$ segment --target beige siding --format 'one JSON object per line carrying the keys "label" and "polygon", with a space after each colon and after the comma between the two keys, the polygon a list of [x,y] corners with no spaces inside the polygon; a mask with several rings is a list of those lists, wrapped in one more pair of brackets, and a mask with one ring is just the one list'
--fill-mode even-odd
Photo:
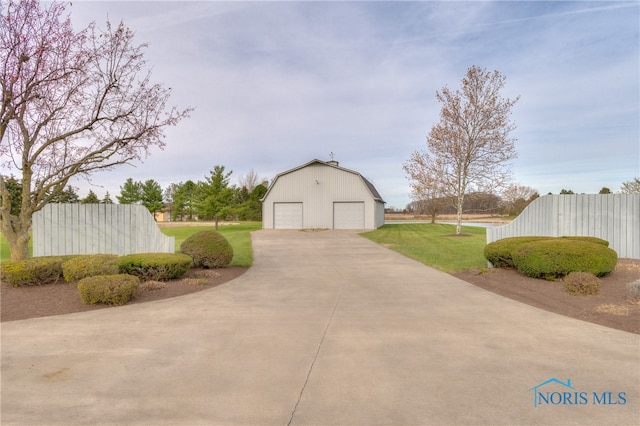
{"label": "beige siding", "polygon": [[49,204],[33,215],[33,256],[40,256],[78,254],[94,254],[99,253],[125,255],[125,254],[151,252],[174,252],[174,238],[166,236],[160,231],[148,210],[142,205],[95,204]]}
{"label": "beige siding", "polygon": [[640,259],[640,194],[609,194],[605,195],[581,194],[579,195],[549,195],[538,198],[532,203],[512,222],[505,226],[487,229],[487,243],[510,237],[521,236],[592,236],[609,241],[611,248],[617,252],[619,257]]}
{"label": "beige siding", "polygon": [[363,202],[365,206],[365,229],[374,229],[378,220],[377,214],[379,207],[373,198],[371,193],[361,177],[357,174],[335,167],[319,163],[313,163],[307,166],[279,176],[270,189],[263,203],[263,227],[267,229],[273,228],[274,221],[273,214],[273,202],[303,202],[303,228],[333,229],[333,202]]}
{"label": "beige siding", "polygon": [[374,205],[375,211],[375,216],[374,229],[376,229],[384,225],[385,218],[384,215],[384,202],[376,200]]}

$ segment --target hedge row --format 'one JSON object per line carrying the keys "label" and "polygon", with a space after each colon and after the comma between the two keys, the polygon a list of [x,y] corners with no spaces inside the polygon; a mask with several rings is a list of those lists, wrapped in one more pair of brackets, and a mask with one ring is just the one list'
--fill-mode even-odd
{"label": "hedge row", "polygon": [[83,302],[88,304],[101,303],[118,305],[126,303],[136,295],[141,281],[164,281],[182,277],[194,264],[199,267],[214,268],[228,265],[233,257],[233,249],[225,238],[215,230],[198,232],[186,240],[181,247],[184,253],[149,253],[121,256],[106,254],[42,257],[33,258],[24,261],[3,263],[0,273],[0,278],[15,287],[55,283],[62,277],[68,282],[78,282],[78,291]]}
{"label": "hedge row", "polygon": [[12,262],[3,262],[0,273],[0,277],[2,281],[10,284],[15,287],[41,285],[55,283],[63,276],[63,270],[62,265],[72,256],[48,256],[28,259],[27,260]]}
{"label": "hedge row", "polygon": [[185,240],[181,247],[183,253],[155,253],[133,254],[120,257],[116,255],[106,254],[41,257],[15,262],[4,262],[0,274],[1,280],[16,287],[54,283],[62,276],[68,282],[75,282],[87,277],[102,275],[115,275],[121,273],[137,276],[142,280],[164,281],[182,277],[192,266],[210,268],[226,267],[233,259],[233,249],[224,236],[213,230],[205,230],[197,233]]}
{"label": "hedge row", "polygon": [[118,255],[103,254],[72,256],[62,256],[38,257],[16,262],[6,262],[2,264],[1,280],[15,287],[41,285],[55,283],[62,277],[68,282],[76,282],[87,277],[103,275],[115,275],[121,273],[138,276],[143,280],[168,280],[178,278],[184,275],[193,264],[192,258],[185,254],[157,253],[145,253],[119,257]]}
{"label": "hedge row", "polygon": [[488,244],[484,250],[485,258],[491,262],[495,267],[512,267],[530,277],[552,280],[565,276],[572,272],[586,272],[598,277],[606,275],[613,271],[617,262],[617,253],[608,247],[608,241],[592,237],[515,237],[501,240]]}

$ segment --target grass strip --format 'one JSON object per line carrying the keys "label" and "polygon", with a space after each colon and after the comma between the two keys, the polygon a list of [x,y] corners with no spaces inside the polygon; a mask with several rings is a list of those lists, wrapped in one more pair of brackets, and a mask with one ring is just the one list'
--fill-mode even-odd
{"label": "grass strip", "polygon": [[376,230],[360,234],[364,237],[427,265],[448,273],[456,273],[474,267],[486,267],[487,262],[483,255],[483,250],[486,243],[486,229],[479,227],[462,227],[463,236],[455,236],[455,225],[441,224],[419,223],[421,224],[388,224]]}

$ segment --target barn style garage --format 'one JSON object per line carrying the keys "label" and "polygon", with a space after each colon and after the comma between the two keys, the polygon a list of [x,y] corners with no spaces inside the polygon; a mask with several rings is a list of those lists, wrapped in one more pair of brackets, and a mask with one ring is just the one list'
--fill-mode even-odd
{"label": "barn style garage", "polygon": [[359,173],[339,166],[338,162],[315,160],[277,175],[271,184],[263,199],[263,229],[376,229],[384,224],[384,201],[373,185]]}

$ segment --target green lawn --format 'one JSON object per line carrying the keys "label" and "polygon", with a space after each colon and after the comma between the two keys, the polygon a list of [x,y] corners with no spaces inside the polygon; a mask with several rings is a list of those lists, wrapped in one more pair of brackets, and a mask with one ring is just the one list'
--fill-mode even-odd
{"label": "green lawn", "polygon": [[8,260],[10,257],[9,247],[5,237],[1,234],[0,235],[0,261]]}
{"label": "green lawn", "polygon": [[470,236],[452,236],[455,232],[455,225],[437,224],[388,224],[376,230],[361,234],[362,236],[423,263],[448,273],[455,273],[473,267],[486,267],[487,262],[483,255],[483,250],[486,243],[486,228],[474,227],[463,227],[461,232]]}
{"label": "green lawn", "polygon": [[[261,222],[241,222],[241,224],[220,226],[218,231],[225,236],[234,249],[234,255],[231,266],[239,266],[246,267],[251,266],[253,258],[250,236],[250,232],[261,228]],[[162,232],[166,235],[175,237],[175,250],[179,253],[180,244],[188,237],[196,232],[206,229],[212,229],[212,226],[182,226],[178,227],[172,227],[160,228]],[[8,260],[10,256],[9,248],[5,238],[0,233],[0,261]],[[31,252],[31,240],[30,242],[30,254]]]}

